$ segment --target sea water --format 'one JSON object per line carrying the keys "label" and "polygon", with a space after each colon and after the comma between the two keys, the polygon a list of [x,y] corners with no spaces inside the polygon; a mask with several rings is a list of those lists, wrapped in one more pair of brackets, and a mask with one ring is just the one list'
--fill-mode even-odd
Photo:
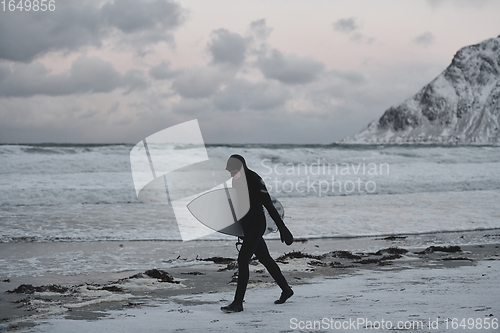
{"label": "sea water", "polygon": [[[500,228],[500,210],[497,205],[500,198],[500,146],[378,145],[207,145],[208,156],[225,158],[235,153],[244,155],[249,167],[261,175],[271,193],[285,205],[285,222],[298,238],[354,237],[372,235]],[[148,241],[179,242],[181,238],[171,206],[159,204],[146,204],[138,201],[134,188],[129,155],[133,146],[126,144],[44,144],[20,145],[0,144],[0,243],[63,243],[109,241]],[[227,240],[233,238],[215,233],[205,238],[209,240]],[[14,267],[13,261],[5,259],[4,268]],[[270,238],[280,237],[274,233]],[[34,257],[26,260],[40,260]]]}
{"label": "sea water", "polygon": [[[36,145],[0,145],[0,242],[30,242],[118,240],[179,240],[180,236],[171,208],[164,205],[144,204],[137,200],[134,188],[129,156],[132,145],[98,145],[40,144]],[[321,201],[336,202],[330,197],[345,196],[390,195],[500,190],[500,146],[399,146],[305,145],[213,145],[207,147],[209,156],[225,157],[238,152],[247,159],[249,167],[261,175],[272,195],[283,201],[297,202],[302,197],[319,205],[323,215],[328,208],[321,205]],[[337,220],[315,225],[316,237],[342,235],[337,232],[336,224],[342,225],[343,233],[352,236],[363,234],[362,230],[349,230],[342,220]],[[424,222],[421,226],[422,231],[430,229]],[[453,229],[461,229],[462,225],[454,225]],[[284,207],[289,212],[292,207]],[[487,223],[483,227],[493,227]]]}

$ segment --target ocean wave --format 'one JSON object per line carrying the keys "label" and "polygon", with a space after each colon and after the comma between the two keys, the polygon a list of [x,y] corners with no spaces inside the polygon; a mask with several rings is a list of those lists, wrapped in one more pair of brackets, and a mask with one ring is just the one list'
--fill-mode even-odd
{"label": "ocean wave", "polygon": [[[364,195],[367,191],[350,191],[358,182],[370,183],[371,194],[387,194],[450,191],[489,190],[500,188],[500,147],[490,146],[434,146],[299,145],[207,145],[208,156],[225,158],[234,153],[241,153],[247,160],[249,167],[261,175],[275,196],[288,197],[352,195]],[[92,144],[40,144],[36,145],[0,145],[2,160],[0,167],[0,205],[37,205],[119,203],[136,202],[129,154],[133,145],[123,144],[104,145]],[[341,182],[342,190],[333,191],[336,182]],[[318,188],[328,186],[328,190],[319,193]]]}

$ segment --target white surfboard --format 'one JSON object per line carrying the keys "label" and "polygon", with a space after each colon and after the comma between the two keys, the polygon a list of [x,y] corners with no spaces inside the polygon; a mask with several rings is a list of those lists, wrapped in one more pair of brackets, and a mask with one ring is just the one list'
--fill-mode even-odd
{"label": "white surfboard", "polygon": [[[244,236],[241,224],[238,220],[240,219],[248,212],[249,206],[248,200],[238,200],[235,189],[230,188],[224,189],[217,189],[203,194],[191,201],[186,207],[196,219],[209,228],[218,232],[229,235],[240,236]],[[266,220],[266,229],[265,234],[272,232],[276,232],[278,229],[274,221],[264,207]],[[284,218],[284,207],[276,198],[271,197],[273,204],[282,218]]]}

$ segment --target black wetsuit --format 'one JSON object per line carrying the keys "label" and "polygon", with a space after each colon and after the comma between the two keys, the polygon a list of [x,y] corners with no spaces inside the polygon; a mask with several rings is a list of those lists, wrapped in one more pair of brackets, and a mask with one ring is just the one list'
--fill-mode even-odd
{"label": "black wetsuit", "polygon": [[285,228],[282,220],[272,202],[269,194],[262,178],[257,173],[247,168],[243,159],[243,165],[244,175],[237,179],[233,179],[233,187],[238,191],[245,191],[248,185],[248,191],[250,206],[248,213],[240,220],[242,224],[244,234],[243,241],[238,257],[238,278],[237,287],[234,300],[235,303],[242,304],[249,278],[249,263],[254,253],[258,259],[266,268],[270,274],[282,290],[289,290],[290,288],[279,267],[270,255],[266,244],[263,238],[266,226],[266,220],[263,209],[266,208],[279,227]]}

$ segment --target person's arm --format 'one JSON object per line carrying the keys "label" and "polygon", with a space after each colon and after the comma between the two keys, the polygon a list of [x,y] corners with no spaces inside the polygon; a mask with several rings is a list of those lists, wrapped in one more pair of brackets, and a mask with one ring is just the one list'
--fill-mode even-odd
{"label": "person's arm", "polygon": [[291,245],[293,242],[293,236],[289,230],[285,225],[284,222],[274,206],[271,198],[264,183],[261,179],[260,194],[260,198],[262,203],[269,213],[271,217],[275,222],[277,226],[279,231],[280,231],[281,241],[286,243],[287,245]]}

